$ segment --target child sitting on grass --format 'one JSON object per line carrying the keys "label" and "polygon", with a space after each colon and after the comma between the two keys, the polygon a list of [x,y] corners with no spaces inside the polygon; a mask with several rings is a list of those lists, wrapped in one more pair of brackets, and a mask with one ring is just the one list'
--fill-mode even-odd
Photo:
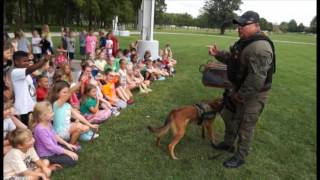
{"label": "child sitting on grass", "polygon": [[55,72],[55,70],[54,63],[51,61],[49,61],[49,66],[45,72],[44,70],[44,75],[48,77],[49,88],[50,87],[51,87],[53,83],[53,76]]}
{"label": "child sitting on grass", "polygon": [[161,59],[156,59],[158,60],[153,61],[153,66],[157,73],[164,77],[168,77],[169,75],[169,74],[165,68],[162,64],[163,63],[159,60]]}
{"label": "child sitting on grass", "polygon": [[173,60],[173,53],[171,49],[170,44],[166,44],[165,48],[163,53],[167,55],[169,60],[173,65],[174,66],[175,66],[177,62],[174,58]]}
{"label": "child sitting on grass", "polygon": [[97,89],[94,85],[90,84],[88,84],[82,97],[81,102],[80,111],[89,122],[94,123],[101,123],[107,120],[111,115],[111,111],[110,109],[106,109],[100,110],[99,108],[100,102],[98,97],[97,96]]}
{"label": "child sitting on grass", "polygon": [[51,175],[51,171],[52,171],[49,167],[49,160],[41,160],[37,154],[33,146],[34,144],[34,139],[30,130],[26,128],[22,129],[17,129],[9,134],[9,141],[13,148],[4,156],[4,160],[3,164],[4,166],[3,171],[4,179],[37,179],[41,178],[44,180],[48,180]]}
{"label": "child sitting on grass", "polygon": [[65,63],[68,63],[67,55],[67,51],[65,49],[64,50],[62,46],[58,46],[56,50],[57,50],[57,54],[55,60],[55,66],[56,64],[57,68],[60,68],[61,65]]}
{"label": "child sitting on grass", "polygon": [[138,78],[135,77],[134,74],[133,70],[129,70],[128,68],[127,73],[127,87],[131,90],[136,88],[139,87],[140,93],[147,93],[153,91],[147,87],[147,85],[143,82],[143,78],[142,80]]}
{"label": "child sitting on grass", "polygon": [[106,61],[107,63],[104,68],[104,71],[107,71],[107,69],[110,69],[114,72],[118,72],[120,67],[119,63],[120,59],[119,58],[115,58],[111,56],[112,57],[107,57]]}
{"label": "child sitting on grass", "polygon": [[[35,145],[37,152],[41,158],[49,160],[51,164],[56,163],[64,167],[71,167],[76,165],[78,159],[78,155],[74,151],[76,150],[76,146],[68,143],[56,134],[53,129],[51,123],[54,115],[52,109],[51,104],[47,101],[44,101],[36,103],[32,116],[32,120],[30,123],[30,127],[33,131],[35,139]],[[67,148],[64,148],[58,144],[64,145]]]}
{"label": "child sitting on grass", "polygon": [[101,82],[105,83],[104,77],[100,72],[96,77],[96,81],[92,81],[91,84],[91,85],[95,86],[97,95],[97,99],[99,99],[99,106],[103,109],[107,110],[111,110],[112,114],[112,115],[116,116],[120,115],[120,113],[117,107],[113,106],[112,105],[107,99],[105,99],[102,93],[102,84]]}
{"label": "child sitting on grass", "polygon": [[121,59],[120,62],[119,77],[120,77],[119,81],[120,85],[121,86],[117,87],[117,91],[120,97],[124,100],[129,104],[132,104],[134,101],[132,97],[134,97],[133,96],[130,90],[127,86],[127,72],[126,63],[127,63],[125,59]]}
{"label": "child sitting on grass", "polygon": [[147,60],[151,60],[152,61],[151,51],[150,50],[146,50],[143,58],[142,62],[145,64]]}
{"label": "child sitting on grass", "polygon": [[97,56],[95,61],[94,62],[95,67],[97,67],[99,71],[104,71],[104,67],[106,66],[107,62],[105,58],[105,56],[103,52],[101,51],[103,50],[97,50],[96,56]]}
{"label": "child sitting on grass", "polygon": [[133,70],[133,68],[135,68],[138,64],[138,55],[136,54],[131,54],[130,59],[130,60],[127,64],[127,69],[129,70]]}
{"label": "child sitting on grass", "polygon": [[42,101],[46,99],[48,95],[49,81],[47,76],[41,75],[37,77],[38,81],[38,85],[36,90],[37,102]]}
{"label": "child sitting on grass", "polygon": [[73,82],[73,77],[71,68],[70,64],[64,63],[66,64],[62,64],[61,67],[63,74],[63,75],[62,79],[69,83],[70,84],[74,83]]}
{"label": "child sitting on grass", "polygon": [[[79,111],[73,108],[68,102],[70,98],[70,93],[69,84],[64,81],[57,81],[52,89],[50,100],[53,104],[54,115],[53,126],[56,133],[65,140],[70,140],[70,143],[76,145],[79,150],[81,146],[76,143],[81,133],[87,132],[91,128],[97,130],[99,125],[94,125],[89,122],[81,115]],[[71,117],[77,120],[75,122],[71,122]]]}
{"label": "child sitting on grass", "polygon": [[153,62],[151,60],[147,60],[146,63],[146,70],[145,79],[150,80],[165,80],[165,77],[161,76],[162,75],[160,71],[154,67]]}
{"label": "child sitting on grass", "polygon": [[12,147],[9,142],[8,138],[8,134],[18,128],[27,128],[19,119],[14,116],[14,111],[12,101],[8,101],[4,103],[3,120],[3,140],[4,140],[3,144],[3,148],[4,156]]}
{"label": "child sitting on grass", "polygon": [[169,59],[168,55],[164,53],[162,56],[162,60],[161,62],[163,66],[164,70],[165,68],[169,74],[169,76],[173,76],[174,74],[174,68],[175,64],[171,61]]}
{"label": "child sitting on grass", "polygon": [[119,108],[123,109],[127,107],[127,103],[119,98],[116,93],[116,90],[114,80],[115,80],[114,75],[111,71],[111,69],[107,69],[109,70],[105,71],[105,79],[106,85],[105,83],[102,87],[102,92],[106,99],[113,105]]}

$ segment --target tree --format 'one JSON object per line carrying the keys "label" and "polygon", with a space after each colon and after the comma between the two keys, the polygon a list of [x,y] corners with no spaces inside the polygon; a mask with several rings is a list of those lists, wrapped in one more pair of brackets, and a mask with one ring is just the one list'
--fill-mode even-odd
{"label": "tree", "polygon": [[260,18],[259,23],[261,31],[262,30],[267,30],[268,22],[265,18]]}
{"label": "tree", "polygon": [[[44,0],[4,0],[4,22],[9,25],[17,24],[19,28],[25,29],[27,25],[31,24],[31,29],[35,25],[46,24],[62,26],[72,26],[76,21],[76,25],[89,24],[89,28],[94,27],[111,27],[113,17],[117,15],[119,18],[119,22],[124,23],[134,23],[138,14],[136,13],[141,6],[142,0],[56,0],[52,1]],[[156,5],[156,10],[164,13],[166,5],[164,0],[156,0],[159,6]]]}
{"label": "tree", "polygon": [[202,28],[207,28],[208,26],[208,16],[206,14],[202,13],[195,19],[195,25]]}
{"label": "tree", "polygon": [[298,29],[296,21],[292,19],[293,20],[289,21],[288,26],[288,32],[297,32]]}
{"label": "tree", "polygon": [[317,16],[315,16],[310,23],[310,30],[312,33],[316,33],[317,29]]}
{"label": "tree", "polygon": [[133,7],[133,11],[135,14],[135,20],[134,27],[136,28],[137,23],[138,25],[139,10],[141,6],[142,0],[131,0]]}
{"label": "tree", "polygon": [[203,8],[203,12],[208,15],[208,21],[209,19],[208,25],[211,27],[216,27],[220,28],[220,34],[224,34],[226,28],[232,26],[232,20],[235,16],[235,15],[234,11],[239,10],[240,10],[240,5],[242,4],[241,0],[207,0]]}
{"label": "tree", "polygon": [[279,28],[282,32],[287,32],[288,30],[288,23],[286,22],[281,22]]}
{"label": "tree", "polygon": [[297,32],[304,32],[305,30],[305,25],[304,27],[303,23],[300,23],[297,28]]}
{"label": "tree", "polygon": [[267,25],[266,30],[269,31],[273,31],[273,24],[270,22],[268,22]]}
{"label": "tree", "polygon": [[159,24],[160,21],[161,23],[163,16],[164,12],[165,13],[167,5],[166,6],[165,0],[155,0],[155,5],[154,20],[155,24]]}
{"label": "tree", "polygon": [[259,23],[261,31],[262,30],[273,31],[273,27],[272,23],[267,21],[265,18],[260,18]]}

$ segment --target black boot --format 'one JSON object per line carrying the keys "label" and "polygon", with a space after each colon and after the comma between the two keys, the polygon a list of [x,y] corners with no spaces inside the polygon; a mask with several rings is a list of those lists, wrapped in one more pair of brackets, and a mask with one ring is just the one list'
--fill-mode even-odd
{"label": "black boot", "polygon": [[242,165],[242,163],[243,165],[245,161],[241,159],[240,158],[239,156],[235,155],[234,156],[227,160],[223,163],[224,167],[229,168],[236,168]]}
{"label": "black boot", "polygon": [[224,142],[220,142],[220,143],[216,145],[212,143],[212,147],[215,149],[220,150],[226,150],[224,151],[234,152],[235,151],[235,147],[232,145],[233,146],[228,145],[223,141]]}

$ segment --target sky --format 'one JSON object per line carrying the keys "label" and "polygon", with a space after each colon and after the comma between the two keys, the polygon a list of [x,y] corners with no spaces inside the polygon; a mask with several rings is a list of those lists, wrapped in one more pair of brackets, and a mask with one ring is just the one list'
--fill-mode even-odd
{"label": "sky", "polygon": [[[311,21],[316,14],[316,0],[242,0],[243,3],[240,6],[241,11],[234,12],[239,15],[243,14],[246,10],[252,10],[258,13],[261,17],[265,18],[269,22],[279,24],[284,21],[288,22],[293,19],[298,23],[296,24],[302,23],[306,26],[309,26]],[[198,17],[200,10],[204,5],[206,0],[165,0],[167,7],[166,13],[186,13],[190,14],[194,17]]]}

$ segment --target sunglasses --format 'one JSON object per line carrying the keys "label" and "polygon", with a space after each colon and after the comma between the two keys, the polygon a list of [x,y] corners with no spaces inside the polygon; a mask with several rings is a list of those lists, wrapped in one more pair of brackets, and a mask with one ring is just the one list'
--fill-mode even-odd
{"label": "sunglasses", "polygon": [[252,23],[242,24],[244,25],[237,24],[239,25],[237,26],[242,28],[248,25],[255,24],[253,22]]}

